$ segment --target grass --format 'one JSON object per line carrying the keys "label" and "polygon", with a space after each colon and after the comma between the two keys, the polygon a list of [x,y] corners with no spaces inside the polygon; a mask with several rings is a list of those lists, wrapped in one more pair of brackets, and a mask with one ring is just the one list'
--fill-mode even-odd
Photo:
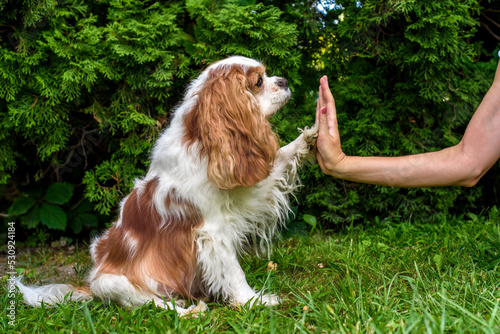
{"label": "grass", "polygon": [[[37,333],[275,333],[500,333],[500,216],[494,207],[487,215],[456,218],[436,224],[411,224],[403,222],[372,222],[340,232],[318,233],[309,237],[296,237],[276,242],[270,260],[277,264],[277,271],[268,271],[268,260],[249,256],[240,261],[251,285],[279,293],[284,301],[282,305],[272,308],[262,307],[234,309],[220,302],[208,302],[210,310],[198,318],[179,318],[174,312],[156,308],[153,304],[130,310],[96,300],[85,302],[68,302],[56,308],[32,308],[22,304],[20,296],[16,296],[16,326],[10,327],[4,315],[0,323],[0,332]],[[79,263],[71,280],[80,281],[90,264],[86,249],[81,251],[68,254],[66,250],[43,250],[20,256],[18,265],[31,269],[31,283],[47,283],[47,276],[57,276],[55,271],[47,268]],[[6,306],[9,300],[5,288],[0,297],[1,303]]]}

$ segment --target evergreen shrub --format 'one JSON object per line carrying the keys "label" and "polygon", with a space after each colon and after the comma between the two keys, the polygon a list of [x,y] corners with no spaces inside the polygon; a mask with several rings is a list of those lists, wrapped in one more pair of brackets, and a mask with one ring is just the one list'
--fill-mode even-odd
{"label": "evergreen shrub", "polygon": [[[212,62],[236,54],[263,60],[272,75],[284,76],[289,80],[294,98],[272,121],[284,144],[297,136],[297,127],[313,124],[318,81],[322,74],[328,74],[337,103],[343,146],[348,154],[371,155],[400,155],[436,150],[458,142],[466,124],[492,79],[495,63],[474,59],[482,49],[475,36],[480,8],[478,1],[336,1],[322,10],[317,1],[296,2],[241,0],[223,1],[201,0],[171,1],[103,0],[99,1],[55,0],[0,0],[0,176],[2,198],[0,209],[6,221],[18,220],[27,236],[31,231],[60,230],[60,234],[87,233],[113,220],[119,201],[129,192],[135,178],[145,174],[150,149],[162,129],[168,125],[170,110],[179,102],[188,83]],[[298,220],[306,214],[307,221],[317,217],[322,224],[346,222],[365,217],[395,215],[425,219],[482,205],[480,188],[402,189],[355,184],[323,176],[318,166],[303,169],[304,186],[299,196]],[[55,188],[67,190],[55,203],[51,194]]]}
{"label": "evergreen shrub", "polygon": [[[487,50],[482,43],[486,36],[477,34],[481,6],[476,0],[458,1],[390,1],[368,0],[364,1],[335,1],[325,20],[328,26],[326,38],[330,46],[321,50],[322,72],[329,75],[330,85],[335,97],[343,149],[349,155],[374,156],[395,156],[434,151],[457,144],[460,140],[467,124],[493,80],[498,58],[492,56],[493,48]],[[498,197],[483,197],[482,185],[473,188],[447,187],[414,189],[376,186],[353,183],[326,177],[317,168],[306,172],[305,202],[325,221],[333,223],[377,216],[386,217],[395,215],[411,221],[432,222],[448,214],[460,214],[466,210],[481,210],[483,206],[498,203]],[[498,170],[498,163],[485,179],[487,192],[498,189]]]}

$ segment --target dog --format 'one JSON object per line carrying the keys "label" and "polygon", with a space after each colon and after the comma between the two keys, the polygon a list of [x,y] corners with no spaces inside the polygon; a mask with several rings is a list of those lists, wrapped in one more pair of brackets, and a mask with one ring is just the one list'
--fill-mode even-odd
{"label": "dog", "polygon": [[290,209],[289,197],[300,184],[297,174],[298,168],[314,155],[312,151],[317,133],[317,127],[307,128],[291,143],[281,148],[268,118],[285,105],[291,95],[287,80],[279,77],[268,77],[263,64],[253,59],[235,56],[214,63],[207,68],[191,83],[181,103],[174,109],[170,126],[164,130],[152,149],[150,167],[145,177],[136,180],[132,191],[120,204],[119,217],[109,229],[91,242],[90,251],[94,265],[88,278],[88,286],[77,288],[63,284],[53,284],[40,287],[28,287],[18,281],[18,286],[28,304],[36,306],[43,302],[50,305],[67,299],[80,300],[95,296],[129,307],[139,306],[152,301],[159,307],[176,310],[180,315],[206,310],[204,302],[184,308],[183,299],[200,300],[210,296],[222,299],[232,305],[254,304],[275,305],[280,304],[280,298],[273,294],[264,294],[251,288],[238,261],[238,254],[252,246],[264,251],[270,248],[272,236],[289,215]]}

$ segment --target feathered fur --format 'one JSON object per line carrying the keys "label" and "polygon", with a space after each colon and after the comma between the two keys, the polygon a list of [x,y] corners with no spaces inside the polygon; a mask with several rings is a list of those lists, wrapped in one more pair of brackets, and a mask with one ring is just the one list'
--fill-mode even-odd
{"label": "feathered fur", "polygon": [[[109,299],[126,306],[134,306],[153,301],[160,307],[172,308],[171,298],[196,299],[205,296],[216,296],[240,306],[250,301],[271,305],[279,304],[279,297],[269,294],[259,294],[248,285],[237,258],[245,244],[252,243],[258,248],[268,248],[278,224],[284,222],[290,210],[288,197],[298,185],[297,169],[307,157],[317,129],[306,130],[294,141],[281,149],[267,119],[289,100],[290,94],[286,79],[266,76],[264,65],[254,60],[241,57],[232,57],[211,65],[190,85],[181,104],[175,110],[171,124],[158,139],[152,151],[149,171],[144,178],[136,180],[134,190],[122,201],[119,217],[112,227],[92,242],[90,249],[94,265],[88,279],[90,292],[75,289],[66,285],[53,285],[37,288],[27,287],[18,282],[29,304],[37,305],[42,301],[48,303],[59,302],[64,294],[73,291],[72,299],[81,299],[95,295],[103,299]],[[181,308],[178,301],[175,308],[181,314],[203,310],[206,306],[201,302],[197,307]]]}

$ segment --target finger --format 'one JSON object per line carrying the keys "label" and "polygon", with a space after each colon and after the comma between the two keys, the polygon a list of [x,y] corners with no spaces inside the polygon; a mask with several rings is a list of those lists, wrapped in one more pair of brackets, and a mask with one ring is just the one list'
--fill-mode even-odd
{"label": "finger", "polygon": [[320,100],[320,107],[322,107],[326,106],[326,103],[323,92],[323,88],[325,79],[326,76],[323,76],[320,80],[319,98]]}
{"label": "finger", "polygon": [[321,85],[321,90],[322,94],[321,95],[323,99],[323,103],[327,109],[327,122],[329,130],[330,135],[334,137],[338,136],[337,119],[335,103],[333,96],[329,88],[328,80],[325,75],[320,81]]}
{"label": "finger", "polygon": [[319,121],[320,113],[321,108],[324,106],[323,104],[322,89],[320,84],[318,92],[319,95],[318,100],[317,121]]}
{"label": "finger", "polygon": [[319,121],[318,128],[319,136],[326,136],[330,134],[330,133],[327,116],[327,107],[322,107],[319,114]]}
{"label": "finger", "polygon": [[320,81],[321,90],[322,102],[323,106],[325,106],[328,104],[334,104],[334,99],[330,89],[328,80],[327,76],[323,76]]}
{"label": "finger", "polygon": [[320,98],[320,107],[324,107],[326,102],[324,96],[324,94],[322,86],[324,86],[324,83],[326,79],[326,77],[325,75],[320,78],[320,79],[319,100]]}
{"label": "finger", "polygon": [[[316,113],[315,120],[315,124],[317,124],[319,120],[319,115],[321,107],[320,106],[320,99],[322,98],[318,97],[316,107]],[[321,94],[321,87],[320,85],[318,90],[319,94]]]}

